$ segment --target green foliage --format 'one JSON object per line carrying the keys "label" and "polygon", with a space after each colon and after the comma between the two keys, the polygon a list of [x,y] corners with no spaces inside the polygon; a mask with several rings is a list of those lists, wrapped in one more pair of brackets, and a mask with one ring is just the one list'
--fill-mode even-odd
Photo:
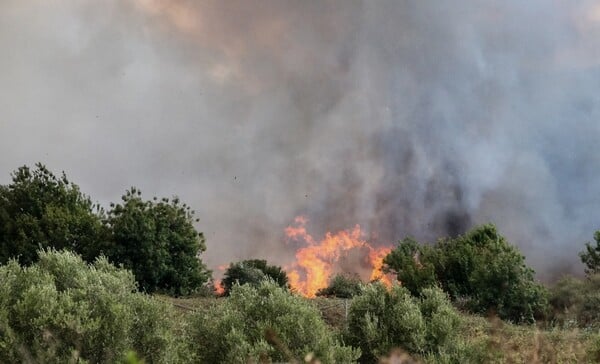
{"label": "green foliage", "polygon": [[398,280],[402,282],[402,286],[408,289],[413,295],[418,296],[422,289],[435,286],[437,283],[434,262],[438,261],[435,257],[437,251],[428,246],[419,244],[417,241],[411,238],[407,238],[399,242],[398,246],[389,253],[383,260],[385,273],[395,273]]}
{"label": "green foliage", "polygon": [[181,204],[178,198],[155,201],[143,201],[139,190],[132,188],[122,198],[123,204],[112,205],[112,209],[108,213],[107,223],[111,231],[111,245],[106,250],[106,254],[113,262],[121,264],[132,271],[141,289],[147,292],[159,291],[171,294],[180,295],[190,294],[209,280],[210,272],[198,257],[206,248],[203,234],[197,232],[193,225],[193,211],[185,204]]}
{"label": "green foliage", "polygon": [[359,355],[357,351],[340,343],[323,321],[317,309],[306,300],[290,293],[276,283],[268,281],[262,281],[256,285],[234,285],[229,298],[224,299],[222,304],[209,307],[197,313],[190,326],[190,339],[195,352],[197,362],[216,363],[239,363],[273,361],[278,362],[302,360],[308,355],[312,355],[324,363],[353,363]]}
{"label": "green foliage", "polygon": [[594,235],[595,244],[593,245],[589,241],[585,245],[585,250],[579,253],[582,263],[584,263],[586,267],[585,272],[589,275],[600,273],[600,230],[597,230]]}
{"label": "green foliage", "polygon": [[531,322],[545,315],[547,308],[547,293],[544,287],[535,281],[533,270],[525,265],[524,257],[515,246],[511,245],[497,231],[494,225],[485,225],[475,228],[465,235],[452,239],[441,240],[433,246],[422,246],[412,240],[405,240],[384,259],[385,269],[396,274],[398,279],[416,296],[425,288],[438,285],[449,294],[452,299],[461,301],[467,308],[476,313],[496,313],[500,318],[518,322]]}
{"label": "green foliage", "polygon": [[265,280],[270,279],[281,287],[288,288],[288,278],[286,273],[280,267],[272,265],[268,265],[266,260],[261,260],[255,259],[253,260],[246,260],[230,264],[224,275],[222,282],[222,286],[224,289],[224,294],[229,296],[231,288],[237,283],[238,285],[248,284],[256,285]]}
{"label": "green foliage", "polygon": [[343,298],[351,298],[361,293],[361,289],[362,283],[358,276],[350,276],[339,274],[338,273],[331,281],[328,287],[319,290],[316,294],[318,296],[323,296]]}
{"label": "green foliage", "polygon": [[102,252],[105,231],[101,218],[102,212],[98,206],[93,205],[89,198],[81,193],[77,185],[70,182],[65,175],[57,177],[39,162],[33,170],[24,165],[12,174],[12,184],[0,186],[0,263],[5,263],[13,257],[23,264],[30,264],[37,260],[37,249],[44,248],[69,249],[82,255],[86,260],[91,261]]}
{"label": "green foliage", "polygon": [[564,326],[571,326],[600,328],[600,274],[591,274],[585,279],[580,279],[570,276],[566,276],[560,279],[550,290],[550,301],[553,311],[552,320],[557,323]]}
{"label": "green foliage", "polygon": [[371,284],[365,286],[363,294],[354,298],[350,307],[348,319],[348,342],[352,345],[359,347],[362,351],[361,362],[368,363],[373,363],[383,356],[387,355],[393,348],[401,348],[412,354],[426,355],[431,354],[450,353],[456,349],[457,330],[460,324],[460,318],[458,313],[452,306],[445,293],[438,288],[427,288],[422,290],[422,295],[418,298],[414,296],[404,287],[394,286],[389,292],[382,284]]}
{"label": "green foliage", "polygon": [[68,251],[57,252],[52,250],[39,252],[39,262],[25,268],[13,260],[0,268],[0,362],[36,362],[59,363],[82,361],[111,363],[122,359],[129,349],[134,350],[146,362],[182,362],[185,355],[184,347],[176,341],[173,332],[174,319],[171,308],[136,291],[135,279],[129,271],[115,268],[104,258],[99,258],[90,266],[78,256]]}

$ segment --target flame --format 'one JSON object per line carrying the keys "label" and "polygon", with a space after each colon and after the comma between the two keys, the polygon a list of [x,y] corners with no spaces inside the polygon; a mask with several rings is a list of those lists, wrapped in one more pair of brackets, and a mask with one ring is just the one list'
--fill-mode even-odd
{"label": "flame", "polygon": [[381,247],[379,248],[370,248],[372,249],[369,253],[369,258],[373,265],[373,270],[370,277],[370,280],[373,281],[379,280],[380,281],[389,288],[392,286],[392,278],[390,274],[385,274],[383,271],[383,261],[386,256],[393,250],[389,247]]}
{"label": "flame", "polygon": [[[215,291],[218,296],[220,296],[224,295],[225,291],[225,288],[223,287],[222,280],[219,280],[215,282],[214,287]],[[228,265],[224,264],[222,265],[220,265],[217,267],[219,271],[224,272],[228,267]]]}
{"label": "flame", "polygon": [[392,250],[388,247],[375,248],[362,238],[363,234],[358,224],[351,230],[343,230],[336,233],[328,232],[322,240],[317,242],[306,230],[306,225],[308,221],[305,217],[300,216],[295,219],[295,226],[290,226],[285,229],[286,236],[292,240],[303,242],[308,245],[297,250],[296,255],[296,261],[292,266],[287,268],[288,279],[292,288],[307,297],[314,297],[319,289],[327,287],[334,273],[339,272],[339,260],[353,251],[367,251],[365,262],[370,272],[369,280],[381,280],[386,286],[391,286],[391,279],[381,271],[384,257]]}

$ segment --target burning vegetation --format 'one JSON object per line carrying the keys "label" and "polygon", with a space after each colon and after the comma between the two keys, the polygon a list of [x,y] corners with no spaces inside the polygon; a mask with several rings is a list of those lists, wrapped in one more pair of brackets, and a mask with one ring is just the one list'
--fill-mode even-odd
{"label": "burning vegetation", "polygon": [[286,267],[291,288],[308,297],[314,297],[318,290],[326,287],[336,273],[350,273],[359,275],[363,279],[371,281],[380,280],[387,286],[391,286],[391,278],[382,272],[383,259],[391,251],[391,247],[374,247],[364,239],[360,226],[356,225],[352,230],[344,230],[333,233],[328,231],[322,240],[317,240],[310,235],[306,228],[308,220],[305,216],[298,216],[295,220],[293,225],[286,228],[285,232],[288,240],[306,245],[296,250],[296,262]]}

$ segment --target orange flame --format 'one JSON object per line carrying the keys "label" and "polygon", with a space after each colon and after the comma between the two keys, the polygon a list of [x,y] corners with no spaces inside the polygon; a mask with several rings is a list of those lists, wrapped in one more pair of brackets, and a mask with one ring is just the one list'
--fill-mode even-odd
{"label": "orange flame", "polygon": [[369,253],[369,258],[373,265],[373,270],[370,277],[370,280],[373,281],[379,280],[380,281],[389,288],[392,286],[392,278],[390,274],[385,274],[383,271],[383,261],[386,256],[393,250],[389,247],[381,247],[379,248],[373,248]]}
{"label": "orange flame", "polygon": [[[222,296],[225,292],[225,289],[222,284],[222,280],[218,280],[214,285],[214,287],[215,291],[218,296]],[[220,265],[216,268],[222,272],[224,272],[228,267],[227,265],[223,264],[224,265]]]}
{"label": "orange flame", "polygon": [[385,284],[391,287],[391,279],[383,274],[381,270],[383,263],[383,259],[392,249],[387,247],[375,248],[362,238],[362,234],[359,224],[351,230],[345,230],[334,233],[328,232],[322,240],[318,242],[307,232],[306,227],[308,220],[301,216],[295,219],[295,226],[288,226],[285,231],[288,238],[294,240],[304,242],[307,246],[297,250],[295,263],[286,269],[291,287],[300,293],[308,297],[314,297],[319,289],[327,287],[333,274],[340,271],[339,263],[341,258],[346,256],[353,251],[369,251],[365,258],[365,264],[370,271],[369,280],[380,280]]}

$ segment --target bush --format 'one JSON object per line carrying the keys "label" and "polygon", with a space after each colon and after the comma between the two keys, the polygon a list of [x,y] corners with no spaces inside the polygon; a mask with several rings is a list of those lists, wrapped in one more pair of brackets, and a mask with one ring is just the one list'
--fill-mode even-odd
{"label": "bush", "polygon": [[452,306],[445,293],[438,288],[429,288],[422,290],[422,294],[419,298],[412,296],[405,287],[393,286],[389,292],[383,285],[377,283],[366,286],[363,293],[353,299],[349,310],[347,335],[349,343],[360,348],[362,352],[360,361],[364,363],[373,363],[383,356],[388,354],[393,348],[401,348],[412,354],[425,355],[430,354],[449,353],[457,348],[457,331],[461,321],[458,313]]}
{"label": "bush", "polygon": [[552,307],[553,314],[552,318],[554,322],[564,326],[570,326],[574,324],[580,327],[587,327],[600,328],[600,274],[591,274],[585,279],[581,279],[569,276],[562,277],[550,290],[550,303]]}
{"label": "bush", "polygon": [[256,259],[252,260],[246,260],[230,264],[224,275],[224,278],[221,283],[224,290],[224,295],[229,295],[231,289],[236,283],[240,285],[248,284],[257,285],[261,282],[270,279],[281,287],[288,288],[288,278],[286,272],[281,269],[280,267],[272,265],[268,265],[266,260],[261,260]]}
{"label": "bush", "polygon": [[183,361],[184,349],[175,339],[172,332],[173,318],[169,307],[145,295],[135,292],[136,286],[133,275],[127,271],[115,268],[104,258],[99,258],[91,265],[86,264],[80,257],[71,252],[41,251],[37,263],[29,267],[23,267],[13,260],[0,268],[0,362],[38,362],[61,363],[80,360],[95,362],[115,362],[122,359],[128,350],[133,350],[147,362],[172,362]]}
{"label": "bush", "polygon": [[304,299],[290,293],[274,282],[263,281],[255,285],[234,286],[229,297],[221,304],[207,308],[197,314],[190,325],[190,336],[196,362],[217,363],[239,363],[271,361],[287,361],[302,360],[311,355],[317,358],[324,363],[347,363],[354,362],[360,353],[356,350],[341,344],[323,321],[317,309]]}
{"label": "bush", "polygon": [[516,322],[532,322],[545,316],[548,306],[546,289],[534,280],[534,271],[525,265],[524,257],[515,246],[511,245],[499,234],[493,225],[483,225],[472,230],[468,233],[453,239],[442,240],[433,246],[421,246],[413,240],[405,240],[384,259],[385,270],[395,273],[404,286],[408,288],[413,295],[419,295],[422,290],[437,284],[454,300],[460,301],[474,313],[493,313],[504,319]]}
{"label": "bush", "polygon": [[338,273],[331,281],[328,287],[321,289],[317,291],[316,296],[336,297],[341,298],[351,298],[361,293],[361,289],[362,283],[359,277],[355,276],[350,276],[339,274]]}

